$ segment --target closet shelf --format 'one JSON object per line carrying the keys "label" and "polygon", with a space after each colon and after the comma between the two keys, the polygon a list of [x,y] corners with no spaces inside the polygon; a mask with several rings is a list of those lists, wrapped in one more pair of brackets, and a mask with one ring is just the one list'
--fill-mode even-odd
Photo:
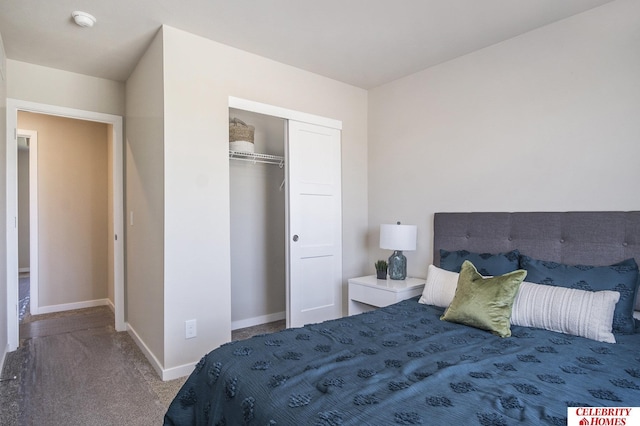
{"label": "closet shelf", "polygon": [[284,165],[284,157],[266,154],[244,152],[229,150],[229,159],[252,162],[256,163],[277,164],[281,169]]}

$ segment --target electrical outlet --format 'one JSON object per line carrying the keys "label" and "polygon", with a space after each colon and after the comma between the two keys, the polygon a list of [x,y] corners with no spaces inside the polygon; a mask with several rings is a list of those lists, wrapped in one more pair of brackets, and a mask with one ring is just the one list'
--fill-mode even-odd
{"label": "electrical outlet", "polygon": [[188,339],[196,337],[197,333],[197,328],[196,319],[191,319],[193,320],[189,320],[185,321],[185,338]]}

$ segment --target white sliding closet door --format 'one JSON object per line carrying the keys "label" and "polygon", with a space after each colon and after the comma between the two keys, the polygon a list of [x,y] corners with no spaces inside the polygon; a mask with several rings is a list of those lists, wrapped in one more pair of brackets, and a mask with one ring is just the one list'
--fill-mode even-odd
{"label": "white sliding closet door", "polygon": [[331,128],[289,120],[287,127],[287,180],[288,184],[287,203],[288,274],[287,299],[287,327],[296,327],[342,316],[342,257],[341,238],[342,234],[341,213],[341,131]]}

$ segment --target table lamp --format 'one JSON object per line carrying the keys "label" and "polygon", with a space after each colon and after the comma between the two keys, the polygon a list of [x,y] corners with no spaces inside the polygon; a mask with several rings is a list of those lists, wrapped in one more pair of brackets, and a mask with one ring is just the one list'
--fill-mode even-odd
{"label": "table lamp", "polygon": [[389,278],[395,280],[404,280],[407,275],[407,262],[406,258],[402,253],[403,250],[416,250],[417,226],[413,225],[401,225],[399,221],[397,224],[384,224],[380,225],[380,248],[394,250],[393,254],[389,257],[388,262]]}

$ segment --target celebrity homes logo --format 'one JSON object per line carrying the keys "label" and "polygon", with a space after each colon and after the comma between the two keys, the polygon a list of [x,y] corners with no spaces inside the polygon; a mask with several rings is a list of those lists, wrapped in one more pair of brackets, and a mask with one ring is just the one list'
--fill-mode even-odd
{"label": "celebrity homes logo", "polygon": [[640,426],[640,407],[568,407],[568,426]]}

